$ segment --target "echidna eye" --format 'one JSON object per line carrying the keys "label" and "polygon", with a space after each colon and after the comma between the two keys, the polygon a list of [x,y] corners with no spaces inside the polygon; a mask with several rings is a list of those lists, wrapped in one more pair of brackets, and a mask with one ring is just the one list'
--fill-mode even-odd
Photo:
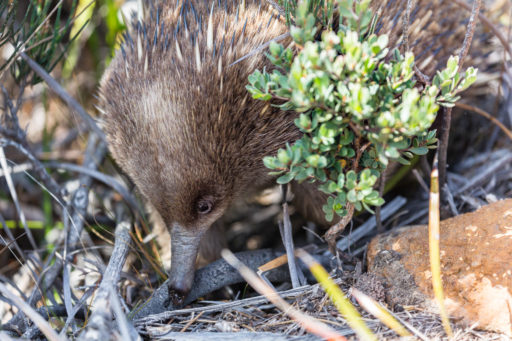
{"label": "echidna eye", "polygon": [[211,200],[205,199],[201,199],[203,200],[199,200],[197,204],[197,209],[198,213],[203,214],[207,214],[212,211],[213,205],[213,204]]}

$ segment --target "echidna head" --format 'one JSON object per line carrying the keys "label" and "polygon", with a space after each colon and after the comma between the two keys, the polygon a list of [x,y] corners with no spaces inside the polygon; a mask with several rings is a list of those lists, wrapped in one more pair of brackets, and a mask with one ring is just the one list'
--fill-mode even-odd
{"label": "echidna head", "polygon": [[[114,158],[161,215],[171,232],[172,244],[171,289],[180,296],[188,292],[192,284],[196,256],[202,235],[224,212],[236,196],[269,180],[261,160],[263,156],[273,154],[288,141],[293,140],[297,133],[290,114],[279,113],[267,103],[253,100],[245,89],[249,73],[269,65],[262,52],[250,54],[272,39],[287,31],[283,22],[272,17],[271,11],[263,9],[260,3],[245,4],[243,8],[235,8],[232,2],[221,3],[220,11],[202,1],[197,4],[185,1],[153,13],[153,17],[144,24],[136,24],[132,36],[126,36],[122,50],[118,52],[104,76],[101,85],[101,102],[104,112],[105,129]],[[252,55],[237,63],[240,57]]]}

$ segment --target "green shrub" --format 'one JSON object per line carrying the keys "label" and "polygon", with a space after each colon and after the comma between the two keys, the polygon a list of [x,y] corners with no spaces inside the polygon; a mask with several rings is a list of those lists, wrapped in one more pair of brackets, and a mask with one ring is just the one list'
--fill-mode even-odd
{"label": "green shrub", "polygon": [[[257,70],[249,78],[247,88],[255,99],[271,101],[283,110],[297,111],[296,126],[304,133],[301,139],[278,151],[277,155],[264,158],[264,164],[276,175],[278,184],[285,184],[293,180],[317,182],[319,190],[329,194],[323,209],[329,222],[335,215],[344,216],[348,214],[350,204],[357,210],[365,209],[372,212],[371,207],[382,205],[384,201],[373,187],[391,160],[406,164],[415,155],[423,155],[437,146],[436,131],[429,131],[440,106],[451,106],[460,98],[456,95],[470,86],[476,79],[476,69],[470,67],[462,76],[458,71],[458,57],[451,57],[444,70],[438,72],[430,84],[417,86],[414,69],[414,56],[410,51],[403,55],[397,50],[392,51],[389,59],[388,36],[374,34],[373,26],[376,20],[369,6],[370,0],[343,0],[319,5],[319,0],[304,0],[296,6],[288,5],[284,8],[296,15],[288,16],[293,46],[285,49],[280,43],[270,44],[268,58],[277,67],[271,72]],[[339,15],[339,26],[333,19]],[[321,32],[317,32],[319,26],[324,28]]]}

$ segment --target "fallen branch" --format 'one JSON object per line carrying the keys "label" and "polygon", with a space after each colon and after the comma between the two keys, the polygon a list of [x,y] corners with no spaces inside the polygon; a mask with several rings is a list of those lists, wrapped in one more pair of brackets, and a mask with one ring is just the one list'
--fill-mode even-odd
{"label": "fallen branch", "polygon": [[[190,293],[185,300],[184,304],[188,304],[205,295],[228,285],[232,285],[243,281],[242,276],[237,272],[225,261],[221,259],[214,262],[196,271],[193,284]],[[172,310],[180,307],[173,306],[169,298],[168,287],[168,279],[159,288],[154,291],[152,295],[144,305],[134,310],[133,319],[142,319],[149,315],[157,314],[164,319],[168,310],[172,315]],[[250,266],[249,267],[256,271],[258,267],[282,255],[283,253],[267,249],[263,250],[242,252],[236,255]],[[289,272],[284,268],[280,268],[269,271],[265,276],[272,281],[283,281],[289,279]],[[161,315],[159,314],[163,312],[167,312]]]}

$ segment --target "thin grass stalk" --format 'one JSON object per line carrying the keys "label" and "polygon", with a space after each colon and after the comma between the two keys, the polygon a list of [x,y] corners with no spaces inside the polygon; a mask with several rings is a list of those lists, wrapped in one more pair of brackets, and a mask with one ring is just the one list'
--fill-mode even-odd
{"label": "thin grass stalk", "polygon": [[300,258],[308,267],[315,278],[324,289],[338,310],[346,320],[349,325],[356,333],[361,340],[367,340],[376,341],[377,338],[364,322],[361,316],[355,307],[350,302],[341,289],[336,285],[323,266],[318,263],[313,257],[300,248],[297,253]]}
{"label": "thin grass stalk", "polygon": [[351,290],[352,295],[357,301],[361,307],[381,321],[385,325],[399,335],[404,337],[407,336],[411,336],[412,334],[408,332],[406,328],[390,313],[380,304],[375,300],[357,289],[353,287]]}
{"label": "thin grass stalk", "polygon": [[446,309],[444,303],[444,294],[441,276],[440,253],[440,219],[439,206],[440,202],[439,187],[439,172],[437,166],[437,157],[434,161],[434,166],[431,175],[431,181],[429,207],[429,221],[428,225],[429,235],[429,250],[433,289],[436,300],[438,304],[443,326],[448,336],[451,338],[453,334]]}

